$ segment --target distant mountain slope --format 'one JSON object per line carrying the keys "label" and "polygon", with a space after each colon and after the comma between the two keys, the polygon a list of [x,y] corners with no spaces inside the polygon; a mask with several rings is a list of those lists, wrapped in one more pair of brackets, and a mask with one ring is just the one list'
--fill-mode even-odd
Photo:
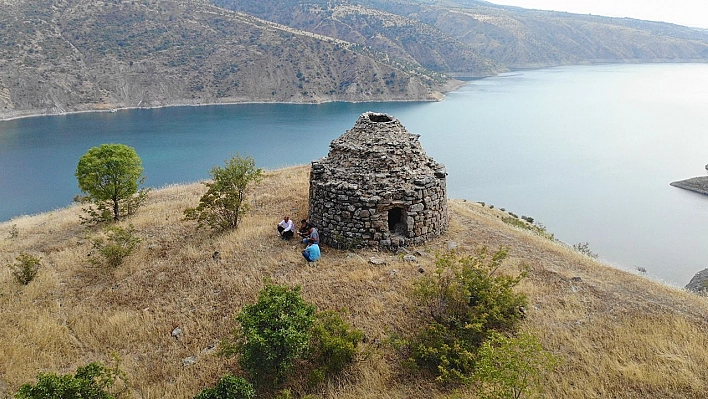
{"label": "distant mountain slope", "polygon": [[334,100],[404,100],[437,98],[448,78],[410,63],[349,43],[307,33],[215,7],[205,1],[152,0],[136,2],[130,1],[51,0],[17,1],[2,0],[0,7],[0,117],[99,109],[248,101],[315,102]]}
{"label": "distant mountain slope", "polygon": [[[285,23],[291,26],[359,43],[414,60],[427,68],[443,72],[478,76],[507,68],[524,68],[587,63],[610,62],[707,61],[708,57],[708,31],[668,24],[628,19],[522,9],[517,7],[499,6],[481,1],[367,0],[335,1],[299,0],[213,0],[217,5],[250,13],[264,19]],[[441,56],[446,62],[438,61]]]}
{"label": "distant mountain slope", "polygon": [[426,100],[436,99],[459,83],[448,76],[484,77],[512,69],[603,62],[708,61],[708,31],[663,23],[522,9],[469,0],[446,1],[430,0],[141,0],[0,0],[0,119],[27,115],[103,109],[213,103]]}
{"label": "distant mountain slope", "polygon": [[316,1],[284,0],[245,1],[239,0],[214,0],[214,4],[226,8],[245,12],[262,18],[308,31],[364,45],[400,58],[415,62],[426,68],[441,72],[458,71],[477,76],[489,76],[505,69],[458,38],[448,34],[429,24],[421,23],[412,12],[401,12],[401,8],[391,7],[373,2],[341,1],[320,2]]}

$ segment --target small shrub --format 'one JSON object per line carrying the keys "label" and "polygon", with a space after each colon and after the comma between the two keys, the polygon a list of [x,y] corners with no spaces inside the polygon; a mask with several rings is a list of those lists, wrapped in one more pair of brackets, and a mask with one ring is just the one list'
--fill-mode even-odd
{"label": "small shrub", "polygon": [[211,388],[207,388],[194,397],[194,399],[251,399],[255,398],[256,394],[255,390],[252,385],[242,377],[236,377],[232,375],[226,375],[220,379],[215,387]]}
{"label": "small shrub", "polygon": [[357,346],[364,338],[363,332],[353,328],[341,318],[338,313],[331,311],[317,313],[312,332],[312,339],[310,347],[309,359],[315,367],[310,377],[310,385],[316,385],[322,382],[328,377],[339,373],[349,364],[353,362],[357,353]]}
{"label": "small shrub", "polygon": [[498,399],[532,397],[540,393],[546,374],[554,369],[558,363],[558,359],[543,349],[535,336],[523,333],[515,337],[509,337],[495,333],[482,345],[478,353],[474,374],[475,381],[479,388],[478,395],[480,399]]}
{"label": "small shrub", "polygon": [[235,319],[242,325],[237,338],[236,350],[241,356],[239,361],[242,367],[250,373],[257,383],[272,383],[276,385],[284,381],[293,365],[307,351],[312,335],[311,331],[315,320],[315,307],[305,302],[301,296],[299,286],[292,289],[266,281],[265,287],[260,291],[257,303],[245,306]]}
{"label": "small shrub", "polygon": [[510,217],[502,217],[501,220],[505,223],[512,226],[523,229],[528,230],[540,236],[549,240],[554,241],[555,239],[554,234],[548,232],[545,227],[541,224],[534,224],[530,222],[522,217],[523,220],[517,218],[515,214]]}
{"label": "small shrub", "polygon": [[575,251],[580,252],[580,253],[592,258],[598,258],[598,254],[594,253],[590,248],[588,242],[580,242],[582,243],[575,244],[572,246]]}
{"label": "small shrub", "polygon": [[11,270],[12,274],[20,284],[25,285],[29,284],[36,276],[41,265],[40,264],[41,259],[25,253],[21,253],[16,259],[16,263],[7,265]]}
{"label": "small shrub", "polygon": [[411,343],[412,358],[420,367],[429,369],[437,375],[437,380],[445,383],[454,382],[471,383],[477,350],[488,337],[495,332],[513,332],[522,317],[520,310],[526,303],[526,296],[515,293],[514,289],[525,275],[525,271],[517,276],[509,276],[496,273],[508,254],[508,249],[502,248],[490,256],[485,246],[472,256],[458,256],[453,253],[442,255],[436,261],[437,269],[433,275],[424,277],[417,283],[416,294],[424,310],[430,317]]}
{"label": "small shrub", "polygon": [[19,230],[16,224],[12,224],[8,233],[8,238],[11,239],[17,239],[19,236]]}
{"label": "small shrub", "polygon": [[[110,267],[116,267],[123,263],[125,258],[133,253],[141,240],[136,236],[134,227],[131,224],[127,229],[117,226],[111,226],[106,229],[107,239],[100,237],[92,240],[93,247],[102,258],[102,261]],[[91,262],[96,265],[102,262],[92,257]]]}
{"label": "small shrub", "polygon": [[123,372],[118,369],[118,362],[114,368],[108,368],[98,363],[91,363],[85,366],[77,368],[75,375],[58,375],[54,373],[40,373],[37,378],[37,383],[33,385],[29,383],[22,385],[14,397],[18,399],[115,399],[122,397],[127,391],[127,380]]}

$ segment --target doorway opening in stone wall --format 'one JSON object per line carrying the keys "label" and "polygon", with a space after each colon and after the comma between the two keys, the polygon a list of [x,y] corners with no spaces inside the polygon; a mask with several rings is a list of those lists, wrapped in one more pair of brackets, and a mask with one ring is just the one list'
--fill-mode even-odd
{"label": "doorway opening in stone wall", "polygon": [[408,227],[406,222],[407,218],[406,212],[402,208],[396,207],[388,210],[388,223],[389,231],[393,234],[401,235],[402,236],[406,236],[407,231]]}

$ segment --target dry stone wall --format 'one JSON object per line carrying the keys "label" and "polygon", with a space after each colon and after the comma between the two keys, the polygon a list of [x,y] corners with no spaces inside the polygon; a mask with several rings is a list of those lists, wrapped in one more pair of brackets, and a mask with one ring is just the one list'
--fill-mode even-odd
{"label": "dry stone wall", "polygon": [[328,156],[312,162],[310,180],[309,219],[319,230],[321,243],[338,248],[361,247],[367,246],[389,248],[419,244],[446,231],[448,224],[446,174],[444,166],[426,155],[416,135],[408,133],[398,120],[386,114],[368,112],[361,115],[354,127],[331,143]]}

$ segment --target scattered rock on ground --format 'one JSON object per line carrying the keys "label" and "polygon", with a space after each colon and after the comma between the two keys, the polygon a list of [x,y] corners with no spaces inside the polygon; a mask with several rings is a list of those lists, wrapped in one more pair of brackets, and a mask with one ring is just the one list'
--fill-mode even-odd
{"label": "scattered rock on ground", "polygon": [[182,335],[182,330],[180,327],[175,327],[171,333],[171,336],[177,339]]}
{"label": "scattered rock on ground", "polygon": [[372,257],[369,259],[369,263],[376,265],[384,265],[387,263],[385,259],[380,258],[376,257]]}
{"label": "scattered rock on ground", "polygon": [[197,357],[195,356],[191,356],[182,360],[182,365],[185,366],[189,366],[197,363]]}
{"label": "scattered rock on ground", "polygon": [[210,354],[215,352],[216,351],[217,343],[213,343],[201,350],[201,354]]}

